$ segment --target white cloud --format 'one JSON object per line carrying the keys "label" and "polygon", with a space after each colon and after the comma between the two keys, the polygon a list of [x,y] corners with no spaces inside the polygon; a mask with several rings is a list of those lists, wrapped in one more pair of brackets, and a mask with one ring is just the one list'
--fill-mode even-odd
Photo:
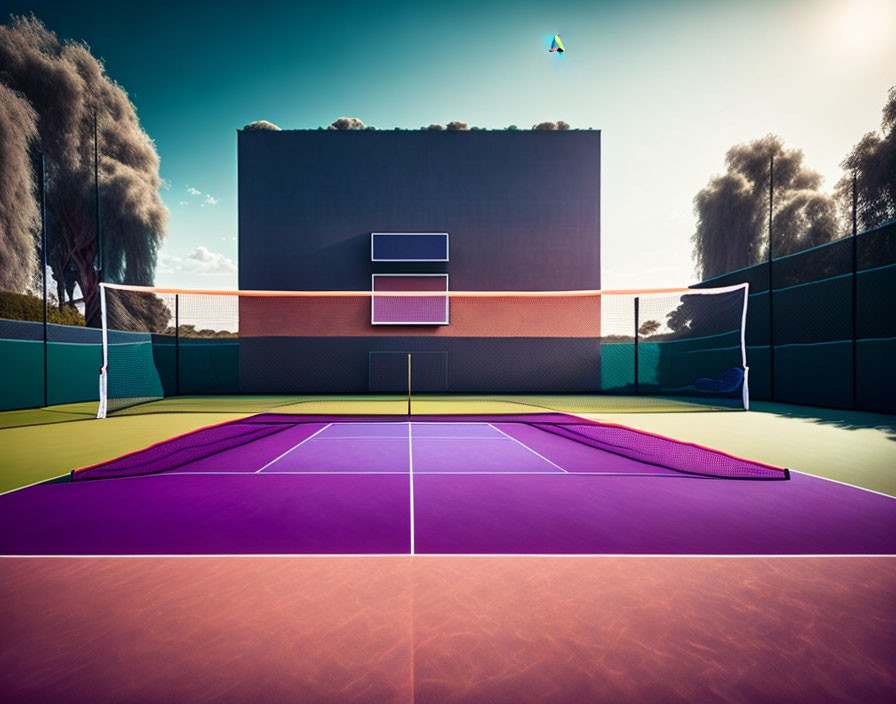
{"label": "white cloud", "polygon": [[189,202],[184,200],[180,200],[182,201],[179,201],[179,205],[184,206],[188,206],[189,204]]}
{"label": "white cloud", "polygon": [[188,186],[186,190],[189,194],[194,196],[196,195],[200,195],[201,191],[193,187]]}
{"label": "white cloud", "polygon": [[186,273],[208,276],[231,276],[237,273],[237,266],[233,260],[221,253],[212,251],[204,246],[199,246],[184,257],[169,255],[162,253],[159,258],[158,267],[158,273],[163,274]]}
{"label": "white cloud", "polygon": [[205,199],[201,206],[201,207],[205,207],[207,205],[215,205],[221,202],[210,194],[205,194]]}

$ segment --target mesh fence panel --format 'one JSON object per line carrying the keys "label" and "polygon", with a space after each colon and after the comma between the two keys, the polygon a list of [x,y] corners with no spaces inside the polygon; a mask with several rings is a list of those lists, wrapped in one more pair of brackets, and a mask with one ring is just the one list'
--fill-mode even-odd
{"label": "mesh fence panel", "polygon": [[896,411],[896,317],[893,310],[896,299],[896,221],[862,234],[856,238],[856,253],[858,273],[856,279],[856,334],[856,403],[858,407],[892,413]]}
{"label": "mesh fence panel", "polygon": [[[42,406],[44,402],[44,362],[43,323],[30,320],[12,320],[0,317],[0,360],[8,374],[0,387],[0,411],[24,407]],[[2,315],[20,315],[14,311],[6,310]],[[20,314],[30,316],[26,311]]]}
{"label": "mesh fence panel", "polygon": [[[769,264],[764,263],[703,282],[698,287],[721,286],[744,282],[751,284],[747,328],[747,357],[750,370],[750,391],[754,398],[810,405],[896,412],[896,328],[893,302],[896,298],[896,222],[889,222],[880,227],[773,260],[774,291],[768,292]],[[774,339],[774,390],[772,385],[770,339]],[[857,272],[853,281],[853,256]],[[775,308],[770,319],[770,300]]]}
{"label": "mesh fence panel", "polygon": [[177,295],[178,329],[177,341],[178,394],[222,394],[239,392],[239,317],[238,300],[231,296],[224,297],[206,294]]}

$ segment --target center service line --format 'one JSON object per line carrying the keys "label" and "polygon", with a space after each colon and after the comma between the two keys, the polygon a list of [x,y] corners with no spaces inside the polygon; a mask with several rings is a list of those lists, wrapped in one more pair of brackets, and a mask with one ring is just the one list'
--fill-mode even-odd
{"label": "center service line", "polygon": [[410,499],[410,554],[415,555],[415,530],[414,507],[414,483],[413,462],[412,439],[412,425],[409,420],[408,425],[409,459],[409,477]]}

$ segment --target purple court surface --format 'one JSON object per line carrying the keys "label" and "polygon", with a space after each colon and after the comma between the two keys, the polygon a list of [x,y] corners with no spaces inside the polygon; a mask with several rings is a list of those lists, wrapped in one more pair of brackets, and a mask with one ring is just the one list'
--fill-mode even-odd
{"label": "purple court surface", "polygon": [[263,415],[202,430],[73,474],[72,480],[41,484],[0,496],[0,554],[14,555],[305,554],[694,554],[719,555],[896,554],[896,499],[799,473],[794,473],[617,426],[563,416],[492,416],[391,418]]}

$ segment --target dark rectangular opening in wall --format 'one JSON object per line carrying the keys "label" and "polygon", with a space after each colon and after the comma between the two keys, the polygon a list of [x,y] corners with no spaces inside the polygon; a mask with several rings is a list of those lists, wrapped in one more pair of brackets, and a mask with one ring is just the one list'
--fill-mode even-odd
{"label": "dark rectangular opening in wall", "polygon": [[418,352],[398,351],[369,351],[369,392],[374,393],[387,393],[404,394],[408,392],[408,355],[411,354],[411,392],[416,393],[442,393],[447,391],[447,372],[448,354],[444,351]]}

